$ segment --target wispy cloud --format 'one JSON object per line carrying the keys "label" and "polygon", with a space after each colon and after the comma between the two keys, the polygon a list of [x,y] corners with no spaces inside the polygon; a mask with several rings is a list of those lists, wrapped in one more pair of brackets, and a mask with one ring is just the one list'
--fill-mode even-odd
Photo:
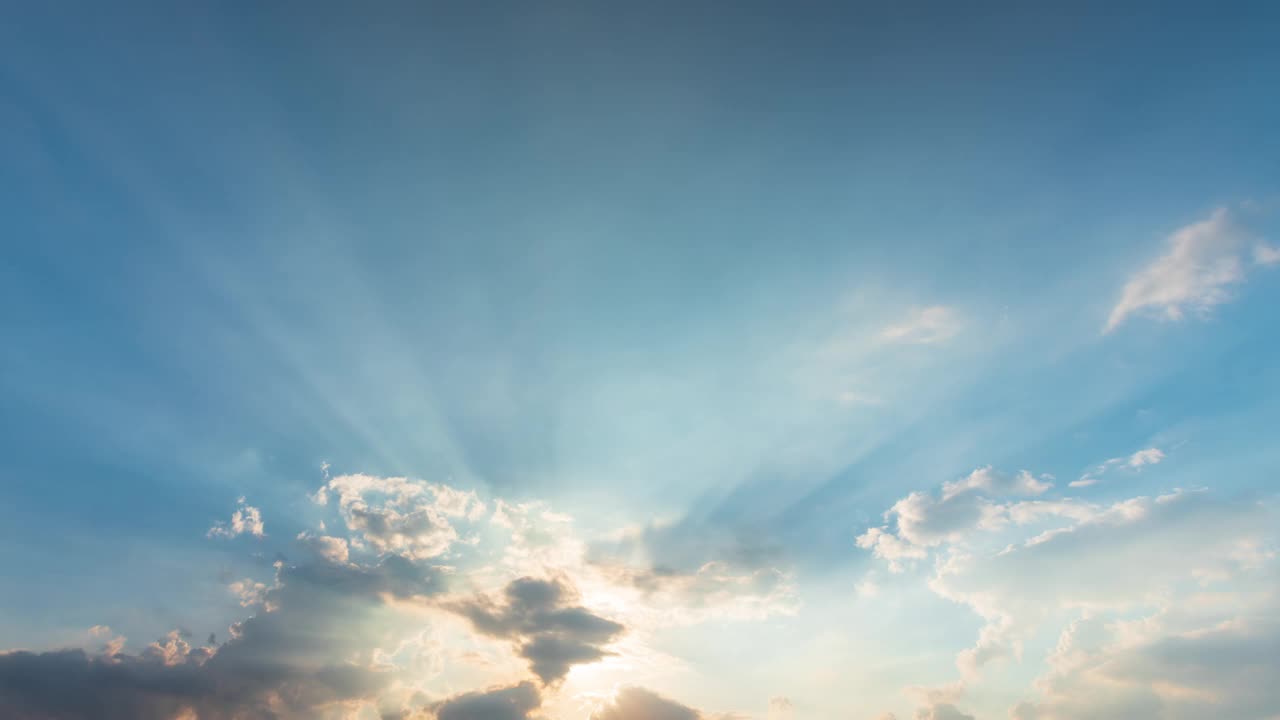
{"label": "wispy cloud", "polygon": [[929,344],[945,342],[958,334],[962,328],[962,321],[956,310],[948,306],[936,305],[913,310],[903,321],[884,327],[881,331],[879,337],[882,342],[889,343],[916,344]]}
{"label": "wispy cloud", "polygon": [[1231,287],[1244,282],[1247,270],[1244,252],[1252,241],[1254,264],[1270,265],[1280,261],[1280,251],[1254,239],[1234,221],[1227,208],[1218,208],[1207,218],[1178,229],[1167,240],[1166,253],[1128,279],[1104,327],[1104,334],[1113,331],[1134,314],[1143,313],[1170,320],[1180,320],[1188,312],[1206,313],[1210,309],[1231,299]]}
{"label": "wispy cloud", "polygon": [[1091,468],[1078,479],[1069,483],[1069,487],[1074,488],[1088,487],[1096,484],[1103,475],[1114,468],[1126,468],[1130,470],[1137,470],[1146,466],[1158,464],[1164,460],[1166,456],[1162,449],[1152,447],[1136,451],[1130,455],[1109,459]]}

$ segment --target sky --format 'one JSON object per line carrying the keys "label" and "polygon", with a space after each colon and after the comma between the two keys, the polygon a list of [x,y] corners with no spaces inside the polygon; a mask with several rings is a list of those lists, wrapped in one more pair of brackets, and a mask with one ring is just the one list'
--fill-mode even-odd
{"label": "sky", "polygon": [[1280,719],[1279,347],[1274,310],[1280,298],[1280,9],[1272,3],[488,2],[68,2],[0,4],[0,717],[22,720],[1153,720]]}

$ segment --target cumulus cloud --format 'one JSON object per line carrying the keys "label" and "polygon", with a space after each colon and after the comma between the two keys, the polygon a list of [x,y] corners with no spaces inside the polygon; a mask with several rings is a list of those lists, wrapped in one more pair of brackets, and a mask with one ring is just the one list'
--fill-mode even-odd
{"label": "cumulus cloud", "polygon": [[[1280,636],[1273,621],[1280,609],[1275,593],[1276,517],[1270,506],[1254,501],[1221,499],[1207,492],[1174,491],[1163,495],[1136,497],[1106,505],[1094,505],[1065,498],[1050,501],[989,498],[982,513],[968,512],[965,521],[945,525],[946,532],[922,533],[909,527],[904,534],[900,513],[890,510],[899,527],[872,528],[858,542],[890,563],[901,558],[895,542],[916,553],[925,548],[936,560],[927,582],[933,593],[970,607],[984,622],[974,645],[958,653],[957,664],[966,678],[974,678],[994,660],[1021,658],[1023,641],[1047,623],[1075,620],[1050,660],[1052,671],[1037,684],[1043,697],[1020,704],[1012,716],[1024,719],[1063,720],[1127,718],[1268,717],[1280,714],[1280,698],[1266,689],[1251,686],[1255,679],[1280,672]],[[1143,467],[1164,458],[1157,449],[1147,449],[1109,462],[1110,466]],[[929,718],[966,717],[949,698],[934,698],[924,705]],[[980,484],[966,481],[943,487],[970,488]]]}
{"label": "cumulus cloud", "polygon": [[450,487],[402,477],[385,478],[361,474],[350,474],[330,478],[313,497],[322,506],[335,499],[348,530],[355,535],[352,542],[378,553],[397,553],[416,560],[433,558],[444,554],[459,537],[451,519],[464,518],[474,521],[486,511],[474,492],[458,490]]}
{"label": "cumulus cloud", "polygon": [[[1206,219],[1180,228],[1167,239],[1167,252],[1127,281],[1109,316],[1103,332],[1111,332],[1136,313],[1145,313],[1169,320],[1179,320],[1188,312],[1206,313],[1215,306],[1231,299],[1231,287],[1244,281],[1246,273],[1244,252],[1251,238],[1233,219],[1227,208],[1218,208]],[[1256,243],[1254,251],[1255,262],[1262,265],[1273,264],[1274,248]]]}
{"label": "cumulus cloud", "polygon": [[703,720],[705,716],[696,710],[661,696],[649,690],[635,687],[627,687],[619,691],[611,704],[593,714],[590,720]]}
{"label": "cumulus cloud", "polygon": [[348,562],[350,556],[348,541],[344,538],[315,534],[303,530],[296,538],[302,545],[310,550],[317,556],[327,562],[341,564]]}
{"label": "cumulus cloud", "polygon": [[1161,449],[1154,447],[1137,451],[1128,456],[1112,458],[1092,468],[1076,480],[1068,484],[1072,488],[1088,487],[1096,484],[1104,474],[1113,469],[1118,468],[1133,470],[1138,470],[1146,466],[1158,464],[1164,460],[1166,456]]}
{"label": "cumulus cloud", "polygon": [[944,342],[952,338],[960,332],[962,324],[958,314],[953,308],[938,305],[920,308],[913,311],[899,323],[892,324],[882,329],[879,336],[881,341],[887,343],[918,344],[931,344]]}
{"label": "cumulus cloud", "polygon": [[237,501],[237,508],[233,513],[229,521],[216,523],[208,531],[206,535],[210,538],[233,538],[243,534],[248,534],[260,539],[266,535],[260,509],[247,504],[246,498],[242,496]]}
{"label": "cumulus cloud", "polygon": [[544,684],[557,682],[566,676],[573,665],[597,661],[609,654],[605,647],[626,629],[619,623],[598,616],[578,604],[575,591],[564,580],[524,577],[508,583],[501,603],[484,596],[454,602],[447,606],[468,619],[479,633],[515,642],[521,656],[529,661],[531,670]]}
{"label": "cumulus cloud", "polygon": [[1012,475],[1000,474],[988,466],[975,470],[964,478],[944,484],[940,493],[914,492],[894,504],[883,516],[896,525],[896,534],[886,526],[870,528],[856,539],[858,547],[872,550],[876,557],[886,560],[892,572],[901,572],[907,561],[923,559],[928,556],[928,548],[959,540],[975,529],[994,529],[1011,521],[1011,506],[997,502],[992,498],[1007,496],[1038,496],[1052,487],[1051,483],[1024,470]]}

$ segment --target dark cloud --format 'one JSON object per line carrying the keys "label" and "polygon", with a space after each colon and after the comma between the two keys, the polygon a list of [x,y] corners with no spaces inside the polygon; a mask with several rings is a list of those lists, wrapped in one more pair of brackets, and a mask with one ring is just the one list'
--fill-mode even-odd
{"label": "dark cloud", "polygon": [[532,682],[524,682],[513,686],[463,694],[449,699],[439,704],[435,709],[436,720],[527,720],[541,706],[541,697],[537,688]]}
{"label": "dark cloud", "polygon": [[0,654],[0,716],[12,720],[166,720],[214,693],[213,681],[196,662],[184,662],[173,667],[150,657],[136,656],[92,657],[80,649],[38,653],[20,651]]}
{"label": "dark cloud", "polygon": [[394,555],[373,566],[324,564],[278,568],[276,585],[266,593],[259,613],[231,627],[231,638],[219,647],[191,647],[178,631],[135,656],[122,653],[92,657],[80,649],[38,653],[17,652],[0,655],[0,716],[8,720],[169,720],[191,712],[201,720],[299,720],[325,717],[326,708],[373,697],[392,681],[391,673],[374,666],[367,656],[386,632],[377,622],[383,596],[409,597],[433,594],[444,588],[440,573]]}
{"label": "dark cloud", "polygon": [[449,608],[469,619],[477,631],[490,636],[510,640],[517,644],[520,655],[529,660],[531,669],[545,684],[561,680],[573,665],[597,661],[608,654],[604,648],[626,629],[623,625],[598,616],[576,604],[576,596],[571,587],[558,579],[538,579],[525,577],[511,582],[505,589],[503,604],[483,596],[451,604]]}
{"label": "dark cloud", "polygon": [[621,690],[612,704],[593,714],[591,720],[700,720],[705,717],[696,710],[660,696],[644,688],[629,687]]}

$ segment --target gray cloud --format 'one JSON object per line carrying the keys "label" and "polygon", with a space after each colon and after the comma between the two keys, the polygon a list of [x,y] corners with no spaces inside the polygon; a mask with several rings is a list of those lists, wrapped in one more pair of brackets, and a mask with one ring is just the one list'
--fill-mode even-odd
{"label": "gray cloud", "polygon": [[481,596],[446,606],[467,618],[478,632],[494,637],[511,640],[517,644],[520,655],[530,661],[531,670],[546,684],[561,680],[573,665],[592,662],[609,654],[603,647],[618,637],[625,629],[623,625],[601,617],[578,605],[572,588],[559,579],[538,579],[526,577],[510,582],[504,590],[504,602],[500,604]]}
{"label": "gray cloud", "polygon": [[696,710],[642,688],[630,687],[620,690],[612,704],[593,714],[591,720],[700,720],[705,717]]}
{"label": "gray cloud", "polygon": [[468,693],[451,698],[439,704],[435,710],[436,720],[527,720],[541,705],[540,693],[532,682],[524,682],[513,686]]}
{"label": "gray cloud", "polygon": [[192,712],[201,720],[281,720],[323,718],[342,711],[341,704],[372,698],[392,681],[392,674],[366,659],[377,637],[376,616],[384,595],[407,597],[431,594],[444,589],[439,572],[394,555],[373,566],[319,564],[278,568],[275,586],[265,593],[259,613],[231,627],[232,638],[219,647],[191,647],[177,631],[136,655],[115,652],[93,656],[77,649],[37,653],[15,652],[0,654],[0,717],[12,720],[169,720]]}

